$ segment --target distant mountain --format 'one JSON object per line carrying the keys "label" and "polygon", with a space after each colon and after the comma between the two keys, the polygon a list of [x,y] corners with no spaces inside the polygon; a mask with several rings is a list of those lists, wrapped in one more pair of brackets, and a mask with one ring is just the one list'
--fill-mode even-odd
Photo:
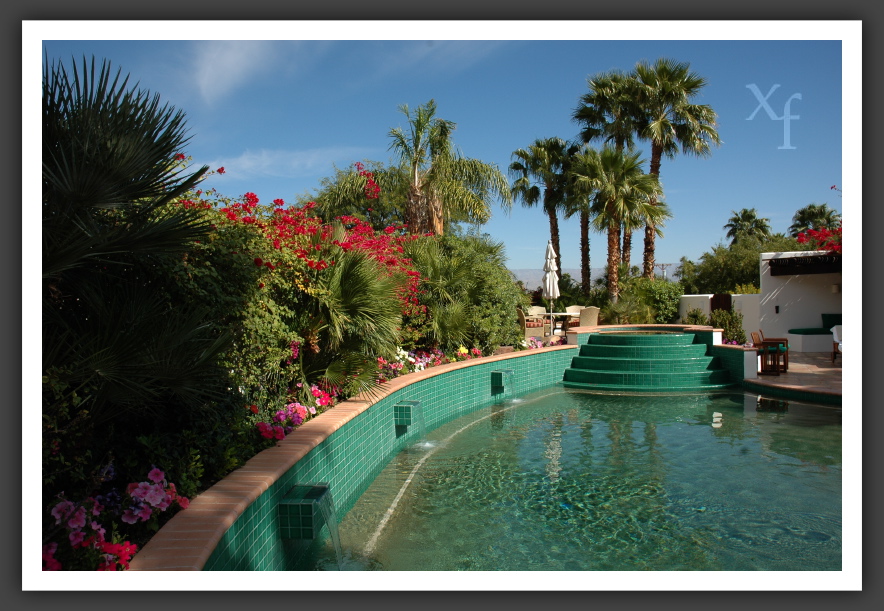
{"label": "distant mountain", "polygon": [[[516,279],[522,281],[527,290],[533,290],[541,286],[544,273],[542,269],[527,268],[529,269],[510,269]],[[568,274],[579,284],[581,279],[581,273],[579,268],[569,268],[561,271]],[[605,268],[591,268],[591,279],[593,282],[598,278],[603,277],[605,272]],[[670,264],[672,266],[666,269],[668,278],[672,280],[672,270],[678,266]],[[657,267],[657,278],[662,277],[658,267]]]}
{"label": "distant mountain", "polygon": [[[526,269],[511,269],[510,271],[513,273],[517,280],[521,281],[528,290],[533,290],[541,286],[544,273],[543,269],[537,269],[530,268]],[[567,273],[573,278],[575,282],[579,283],[581,279],[581,272],[579,268],[568,268],[561,270],[560,277],[563,273]],[[591,268],[590,272],[592,281],[604,275],[604,268]]]}

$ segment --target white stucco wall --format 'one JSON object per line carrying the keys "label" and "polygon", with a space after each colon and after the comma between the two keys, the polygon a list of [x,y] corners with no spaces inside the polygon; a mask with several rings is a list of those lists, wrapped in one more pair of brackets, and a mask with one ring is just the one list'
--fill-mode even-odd
{"label": "white stucco wall", "polygon": [[774,337],[785,337],[790,328],[822,327],[821,313],[842,313],[842,292],[832,292],[833,284],[840,288],[842,283],[842,273],[836,273],[771,276],[769,261],[773,258],[793,256],[805,256],[826,253],[813,251],[809,252],[762,253],[760,261],[761,287],[759,310],[759,325],[766,335]]}
{"label": "white stucco wall", "polygon": [[[743,314],[743,327],[747,341],[751,341],[751,331],[758,331],[760,322],[760,294],[736,294],[731,297],[732,306],[734,310]],[[679,309],[679,321],[683,320],[689,310],[696,308],[701,309],[708,318],[711,312],[711,294],[700,294],[696,295],[684,295],[680,298]]]}
{"label": "white stucco wall", "polygon": [[711,311],[711,303],[712,294],[697,294],[695,295],[685,295],[681,296],[679,306],[679,321],[683,322],[684,318],[689,310],[698,308],[702,310],[704,314],[708,317]]}

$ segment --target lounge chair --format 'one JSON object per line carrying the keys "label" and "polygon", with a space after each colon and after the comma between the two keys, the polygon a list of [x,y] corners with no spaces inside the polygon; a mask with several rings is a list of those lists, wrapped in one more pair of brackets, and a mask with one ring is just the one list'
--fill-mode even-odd
{"label": "lounge chair", "polygon": [[831,330],[833,334],[833,340],[832,361],[834,364],[836,355],[842,352],[842,325],[839,324],[832,327]]}
{"label": "lounge chair", "polygon": [[783,372],[788,372],[789,352],[789,345],[788,338],[778,337],[766,337],[761,329],[759,329],[758,334],[762,342],[780,342],[785,349],[783,363]]}
{"label": "lounge chair", "polygon": [[522,332],[525,339],[529,337],[542,337],[545,333],[545,331],[548,326],[542,318],[528,318],[521,309],[517,309],[517,314]]}
{"label": "lounge chair", "polygon": [[579,326],[581,327],[598,325],[598,320],[600,308],[595,306],[592,306],[581,309],[580,312]]}
{"label": "lounge chair", "polygon": [[572,305],[566,307],[565,311],[572,315],[567,321],[567,327],[574,327],[578,326],[580,322],[579,317],[580,311],[585,307],[581,305]]}

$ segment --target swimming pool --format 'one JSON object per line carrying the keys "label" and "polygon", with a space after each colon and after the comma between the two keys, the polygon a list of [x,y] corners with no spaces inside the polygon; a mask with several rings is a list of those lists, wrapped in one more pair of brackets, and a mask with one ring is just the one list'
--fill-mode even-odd
{"label": "swimming pool", "polygon": [[841,569],[841,408],[793,401],[767,400],[742,391],[688,396],[599,395],[555,387],[498,403],[451,421],[428,433],[424,442],[409,446],[387,465],[337,526],[343,560],[340,565],[330,539],[319,543],[301,568],[337,570],[507,571],[750,570],[836,571]]}

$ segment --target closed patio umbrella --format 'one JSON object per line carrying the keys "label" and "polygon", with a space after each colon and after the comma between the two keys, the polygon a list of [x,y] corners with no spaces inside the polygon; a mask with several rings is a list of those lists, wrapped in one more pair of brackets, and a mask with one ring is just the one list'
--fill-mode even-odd
{"label": "closed patio umbrella", "polygon": [[550,300],[550,333],[554,336],[555,325],[552,314],[554,312],[553,303],[560,295],[558,283],[559,279],[557,272],[556,255],[551,240],[547,244],[545,263],[543,268],[545,272],[542,284],[542,298]]}

